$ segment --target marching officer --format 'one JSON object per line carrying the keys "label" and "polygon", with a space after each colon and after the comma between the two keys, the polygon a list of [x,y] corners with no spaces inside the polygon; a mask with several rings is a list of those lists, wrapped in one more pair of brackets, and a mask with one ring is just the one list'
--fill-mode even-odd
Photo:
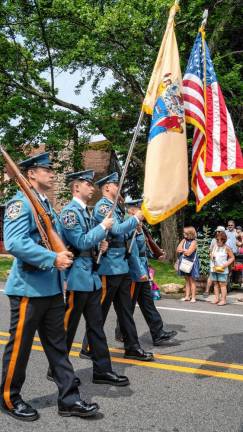
{"label": "marching officer", "polygon": [[[103,323],[105,323],[112,301],[116,310],[124,339],[125,352],[124,357],[144,361],[149,361],[153,360],[153,354],[143,350],[139,343],[136,327],[133,319],[131,298],[130,295],[130,287],[131,281],[126,253],[126,234],[137,227],[139,223],[143,218],[141,211],[134,212],[134,215],[124,221],[124,215],[121,209],[117,206],[113,215],[115,222],[110,231],[107,238],[109,245],[107,252],[101,258],[98,273],[102,280],[103,297],[102,301]],[[115,172],[95,182],[101,189],[103,197],[96,203],[93,213],[96,224],[100,224],[111,209],[117,194],[119,180],[118,173]],[[87,348],[87,340],[84,340],[82,349],[80,355],[88,355]]]}
{"label": "marching officer", "polygon": [[70,351],[77,329],[82,313],[86,321],[86,328],[89,345],[92,353],[93,367],[93,382],[99,384],[107,384],[119,386],[124,386],[129,384],[129,379],[125,376],[119,376],[112,369],[110,356],[105,334],[103,328],[103,322],[101,304],[101,281],[96,271],[95,248],[101,241],[101,247],[105,250],[109,244],[103,240],[106,238],[106,230],[110,230],[113,224],[113,219],[108,214],[99,225],[93,226],[92,220],[87,207],[87,202],[93,195],[95,189],[93,184],[94,176],[94,170],[87,170],[66,175],[67,180],[70,184],[73,199],[63,209],[61,215],[61,220],[65,241],[71,248],[74,254],[74,262],[67,275],[66,309],[64,322],[67,333],[67,345],[68,351]]}
{"label": "marching officer", "polygon": [[[65,417],[74,416],[85,417],[95,415],[100,407],[95,403],[88,404],[80,399],[73,369],[68,357],[64,327],[64,305],[62,289],[62,280],[60,270],[64,270],[72,264],[72,253],[67,251],[56,253],[46,248],[42,245],[34,214],[30,202],[22,192],[18,191],[14,197],[7,203],[4,224],[4,242],[6,250],[15,257],[5,288],[5,292],[9,298],[11,314],[10,325],[10,337],[5,349],[3,359],[1,393],[1,400],[4,411],[11,416],[24,421],[33,421],[38,419],[39,415],[37,411],[24,401],[21,396],[21,389],[25,380],[25,373],[35,333],[38,329],[39,336],[53,373],[54,379],[58,387],[58,414]],[[28,159],[19,164],[25,171],[29,181],[42,205],[52,218],[55,229],[60,235],[60,227],[56,216],[46,196],[46,192],[53,186],[54,174],[48,152]]]}
{"label": "marching officer", "polygon": [[[161,316],[155,306],[151,293],[151,289],[149,279],[149,275],[148,250],[145,236],[141,226],[138,226],[136,230],[134,241],[131,247],[131,253],[128,258],[129,268],[129,272],[132,278],[131,291],[132,303],[134,312],[137,301],[150,330],[154,346],[158,346],[162,345],[164,341],[168,340],[174,337],[178,333],[175,331],[165,331],[163,328],[163,322]],[[128,214],[131,215],[136,214],[137,210],[141,208],[142,199],[130,200],[126,202],[126,206],[128,209]],[[118,325],[115,331],[116,340],[123,341],[122,335],[120,334],[119,325]],[[134,230],[129,237],[132,242]],[[157,259],[161,260],[165,258],[163,255]]]}

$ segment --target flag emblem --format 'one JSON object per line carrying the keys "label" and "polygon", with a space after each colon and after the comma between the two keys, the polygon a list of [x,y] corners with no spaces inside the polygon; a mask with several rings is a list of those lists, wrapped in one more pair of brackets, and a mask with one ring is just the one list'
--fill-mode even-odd
{"label": "flag emblem", "polygon": [[149,141],[156,136],[161,133],[169,131],[182,133],[183,131],[182,123],[184,122],[184,111],[183,98],[180,91],[180,87],[178,79],[172,80],[172,73],[166,73],[163,78],[158,90],[159,94],[153,112],[150,131],[149,136]]}

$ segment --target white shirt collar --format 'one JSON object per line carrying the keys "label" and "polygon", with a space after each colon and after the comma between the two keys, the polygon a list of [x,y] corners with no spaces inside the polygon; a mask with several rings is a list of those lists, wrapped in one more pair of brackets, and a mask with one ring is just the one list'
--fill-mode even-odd
{"label": "white shirt collar", "polygon": [[44,200],[48,199],[46,195],[42,195],[40,192],[39,195],[42,201],[46,201]]}
{"label": "white shirt collar", "polygon": [[73,197],[73,200],[80,204],[80,206],[84,209],[86,209],[87,205],[80,199],[77,197]]}

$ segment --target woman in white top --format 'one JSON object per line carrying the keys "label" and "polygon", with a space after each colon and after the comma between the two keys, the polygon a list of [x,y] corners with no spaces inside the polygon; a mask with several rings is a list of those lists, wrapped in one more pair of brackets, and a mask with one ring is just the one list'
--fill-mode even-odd
{"label": "woman in white top", "polygon": [[[234,255],[231,249],[226,245],[227,237],[226,232],[218,232],[216,238],[216,243],[213,247],[211,251],[210,258],[211,258],[210,265],[210,278],[214,283],[214,288],[215,298],[213,302],[214,304],[218,304],[218,306],[222,306],[226,305],[227,289],[227,280],[229,272],[229,266],[233,263],[234,259]],[[219,298],[221,291],[221,301]]]}

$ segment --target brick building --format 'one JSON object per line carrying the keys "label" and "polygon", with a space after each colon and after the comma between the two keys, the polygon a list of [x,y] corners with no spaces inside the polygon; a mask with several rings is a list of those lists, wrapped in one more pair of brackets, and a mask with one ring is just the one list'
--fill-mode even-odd
{"label": "brick building", "polygon": [[[83,152],[81,156],[84,170],[89,169],[93,169],[96,173],[95,181],[96,180],[103,177],[114,171],[120,172],[121,168],[117,157],[114,151],[110,150],[109,149],[108,141],[104,138],[99,139],[91,142],[90,143],[86,151]],[[64,173],[58,173],[52,190],[47,194],[54,208],[59,212],[65,203],[66,199],[61,198],[64,186]],[[4,206],[0,206],[0,253],[4,253],[3,240],[3,224]],[[58,156],[59,160],[62,159],[69,160],[73,147],[72,142],[69,142],[65,148]],[[46,150],[43,144],[38,148],[32,150],[31,155],[35,155]],[[90,205],[92,206],[100,197],[100,191],[97,189]],[[72,167],[68,170],[72,172]]]}

